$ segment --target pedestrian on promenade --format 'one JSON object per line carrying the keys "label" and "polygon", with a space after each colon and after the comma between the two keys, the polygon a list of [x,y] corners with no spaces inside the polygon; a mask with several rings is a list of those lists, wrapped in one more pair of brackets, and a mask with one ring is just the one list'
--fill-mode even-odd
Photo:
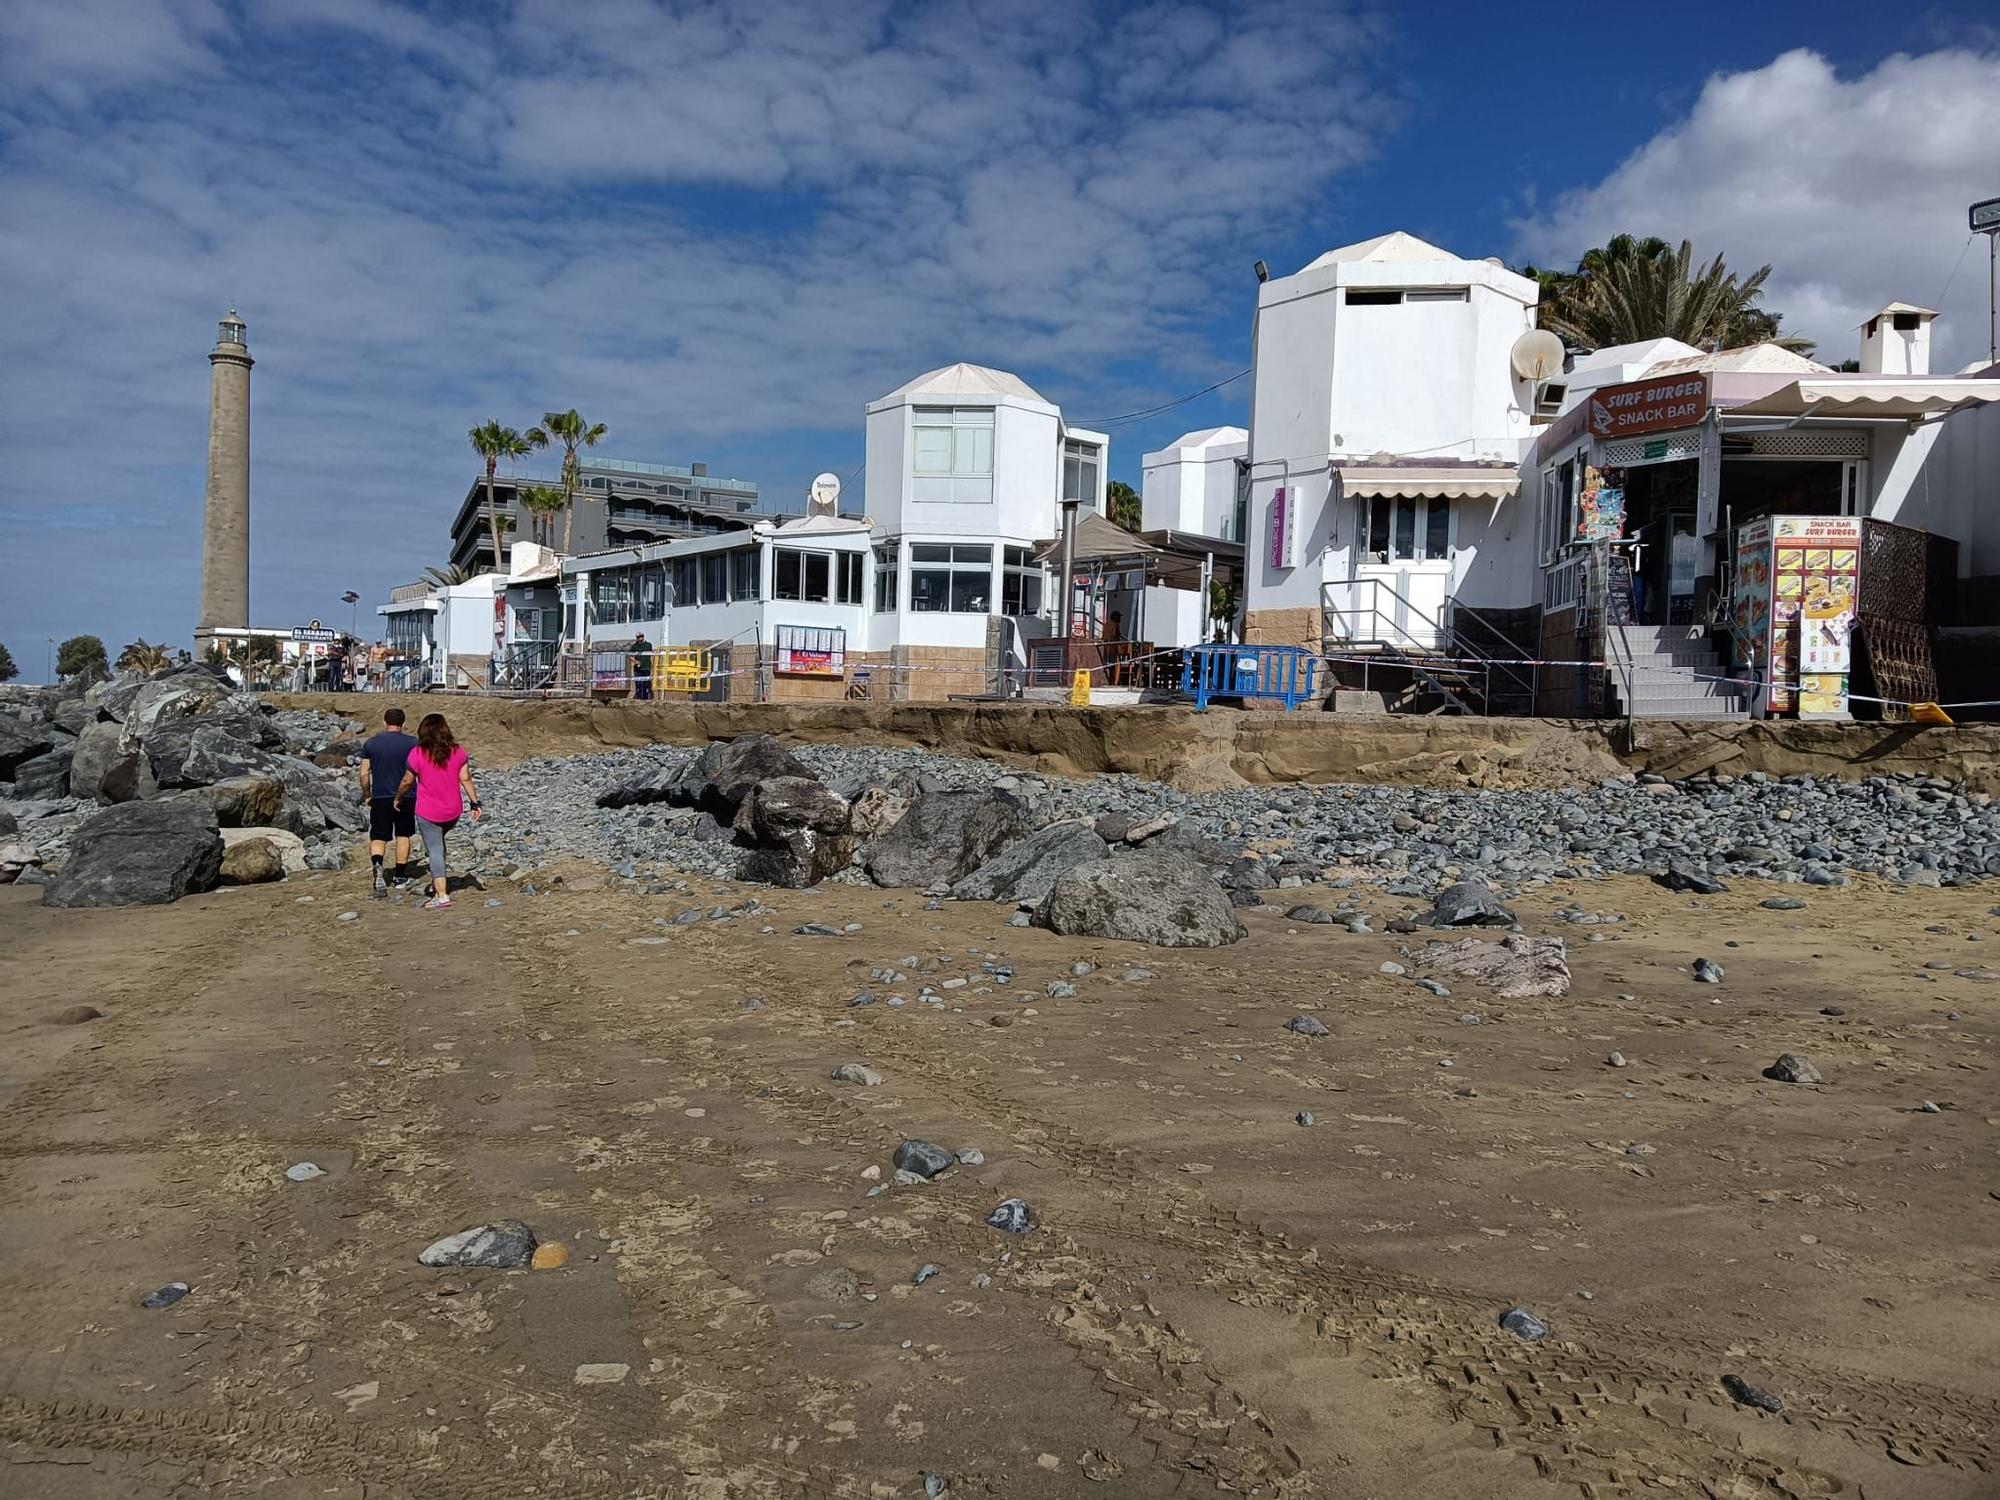
{"label": "pedestrian on promenade", "polygon": [[[366,741],[361,748],[360,785],[363,798],[369,809],[369,845],[375,895],[385,896],[390,882],[400,883],[407,873],[415,827],[414,809],[399,802],[399,789],[408,767],[409,755],[419,742],[404,730],[406,715],[401,707],[391,707],[383,713],[383,730]],[[385,875],[385,858],[392,837],[397,858],[392,872]]]}
{"label": "pedestrian on promenade", "polygon": [[448,893],[446,836],[468,805],[476,822],[483,818],[483,809],[470,771],[467,753],[457,743],[443,714],[427,714],[419,724],[416,747],[409,752],[406,770],[398,787],[398,803],[414,795],[415,822],[425,847],[434,895],[423,904],[426,910],[450,909],[452,903]]}
{"label": "pedestrian on promenade", "polygon": [[653,648],[645,635],[641,632],[635,636],[630,657],[634,699],[643,701],[652,699]]}

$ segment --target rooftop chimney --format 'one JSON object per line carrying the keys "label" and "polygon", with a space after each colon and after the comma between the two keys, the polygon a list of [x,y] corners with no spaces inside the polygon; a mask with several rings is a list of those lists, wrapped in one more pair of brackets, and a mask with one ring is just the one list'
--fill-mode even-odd
{"label": "rooftop chimney", "polygon": [[1862,373],[1889,375],[1922,375],[1930,373],[1930,326],[1937,316],[1935,311],[1896,301],[1881,310],[1863,325],[1859,364]]}
{"label": "rooftop chimney", "polygon": [[691,477],[708,477],[709,471],[706,462],[696,462],[691,464]]}

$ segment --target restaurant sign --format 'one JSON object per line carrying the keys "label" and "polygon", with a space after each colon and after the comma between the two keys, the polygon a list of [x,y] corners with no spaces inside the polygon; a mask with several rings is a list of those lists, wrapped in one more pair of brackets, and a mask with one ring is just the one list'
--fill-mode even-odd
{"label": "restaurant sign", "polygon": [[1708,377],[1704,374],[1692,374],[1626,383],[1601,389],[1587,397],[1589,431],[1595,439],[1610,440],[1698,425],[1708,410],[1710,397]]}

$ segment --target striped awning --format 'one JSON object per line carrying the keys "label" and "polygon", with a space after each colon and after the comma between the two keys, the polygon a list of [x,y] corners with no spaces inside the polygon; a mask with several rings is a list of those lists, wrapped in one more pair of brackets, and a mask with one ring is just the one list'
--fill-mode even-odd
{"label": "striped awning", "polygon": [[1517,492],[1520,482],[1519,470],[1509,465],[1335,465],[1344,494],[1363,497],[1429,497],[1502,499]]}

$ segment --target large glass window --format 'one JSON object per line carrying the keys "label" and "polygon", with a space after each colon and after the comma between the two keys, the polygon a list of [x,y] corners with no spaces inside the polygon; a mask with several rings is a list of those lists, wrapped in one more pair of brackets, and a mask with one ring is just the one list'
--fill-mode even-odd
{"label": "large glass window", "polygon": [[632,568],[612,568],[593,575],[593,598],[596,621],[607,624],[626,624],[632,621],[635,588]]}
{"label": "large glass window", "polygon": [[917,612],[988,613],[990,606],[992,547],[957,544],[912,544],[910,608]]}
{"label": "large glass window", "polygon": [[729,554],[732,561],[731,593],[733,599],[740,601],[760,598],[759,553],[758,549],[737,550]]}
{"label": "large glass window", "polygon": [[696,559],[683,557],[674,560],[672,576],[673,605],[681,608],[692,607],[700,602],[697,584],[698,571]]}
{"label": "large glass window", "polygon": [[774,599],[821,603],[833,603],[833,555],[825,552],[810,552],[780,547],[774,551]]}
{"label": "large glass window", "polygon": [[726,553],[710,553],[700,559],[702,596],[707,602],[720,602],[729,598],[729,561]]}
{"label": "large glass window", "polygon": [[648,564],[640,571],[639,584],[638,619],[657,620],[663,618],[667,611],[667,577],[665,564]]}
{"label": "large glass window", "polygon": [[1031,548],[1008,546],[1004,552],[1003,593],[1002,613],[1011,616],[1029,616],[1041,614],[1045,575],[1040,565],[1034,561]]}
{"label": "large glass window", "polygon": [[844,605],[857,605],[863,601],[863,581],[865,558],[864,554],[850,552],[837,554],[839,584],[838,602]]}
{"label": "large glass window", "polygon": [[926,477],[991,477],[993,470],[994,408],[917,407],[913,414],[913,474]]}
{"label": "large glass window", "polygon": [[1062,499],[1075,500],[1094,510],[1098,505],[1101,450],[1097,443],[1065,438],[1063,445],[1063,478]]}

